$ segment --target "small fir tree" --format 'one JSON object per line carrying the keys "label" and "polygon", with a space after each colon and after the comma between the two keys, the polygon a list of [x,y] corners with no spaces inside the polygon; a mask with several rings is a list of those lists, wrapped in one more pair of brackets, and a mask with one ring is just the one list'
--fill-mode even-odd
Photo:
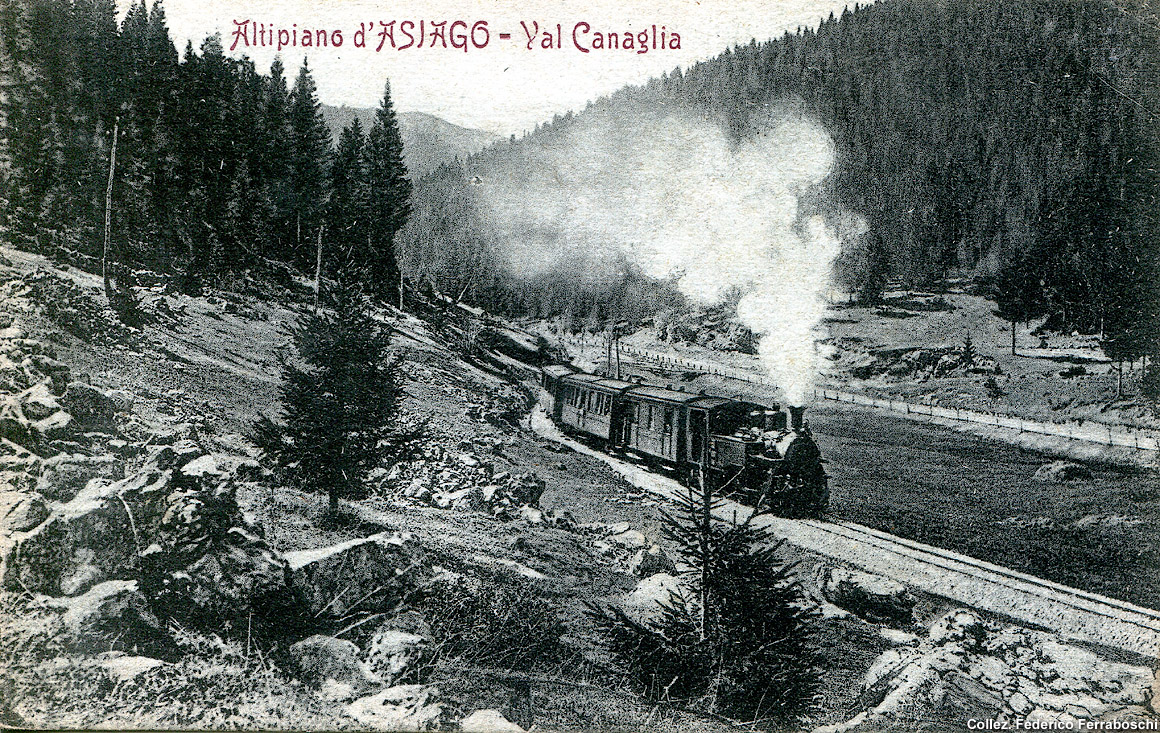
{"label": "small fir tree", "polygon": [[816,616],[793,576],[793,566],[779,559],[780,542],[768,528],[753,522],[760,510],[744,520],[719,521],[712,514],[721,504],[714,496],[691,491],[676,500],[676,513],[662,512],[664,533],[674,544],[688,570],[681,574],[687,591],[670,595],[670,602],[653,621],[632,618],[616,607],[590,607],[591,615],[607,639],[614,659],[648,698],[703,706],[713,712],[770,725],[790,724],[813,708],[821,677],[811,635]]}
{"label": "small fir tree", "polygon": [[389,355],[390,330],[373,317],[369,300],[358,285],[362,278],[348,275],[329,292],[327,307],[305,317],[290,332],[296,347],[299,365],[284,360],[281,393],[284,411],[277,422],[263,416],[255,427],[256,439],[272,468],[281,476],[310,490],[328,493],[330,514],[335,515],[340,498],[362,496],[362,482],[369,469],[400,458],[418,438],[418,429],[402,430],[396,425],[403,393],[399,359]]}

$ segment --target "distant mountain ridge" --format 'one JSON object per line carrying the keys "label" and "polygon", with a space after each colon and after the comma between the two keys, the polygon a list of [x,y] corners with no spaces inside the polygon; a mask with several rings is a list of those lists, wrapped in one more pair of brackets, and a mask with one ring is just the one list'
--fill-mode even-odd
{"label": "distant mountain ridge", "polygon": [[[500,139],[500,136],[485,131],[458,126],[433,115],[421,112],[402,112],[397,114],[404,147],[404,159],[412,179],[429,173],[441,164],[476,153]],[[369,130],[374,121],[375,109],[322,105],[322,114],[331,132],[332,140],[336,145],[342,130],[357,117],[364,130]]]}

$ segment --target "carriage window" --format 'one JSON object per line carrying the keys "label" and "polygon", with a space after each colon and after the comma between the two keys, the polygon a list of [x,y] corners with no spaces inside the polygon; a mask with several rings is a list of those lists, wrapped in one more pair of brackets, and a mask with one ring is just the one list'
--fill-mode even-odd
{"label": "carriage window", "polygon": [[654,419],[654,414],[653,407],[651,404],[647,406],[647,419],[644,421],[649,430],[656,428],[653,423]]}
{"label": "carriage window", "polygon": [[664,432],[667,434],[671,434],[673,430],[673,409],[665,409],[664,414]]}

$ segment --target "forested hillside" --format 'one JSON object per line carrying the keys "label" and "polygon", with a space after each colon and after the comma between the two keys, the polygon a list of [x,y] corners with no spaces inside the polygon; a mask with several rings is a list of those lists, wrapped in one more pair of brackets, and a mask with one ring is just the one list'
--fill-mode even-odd
{"label": "forested hillside", "polygon": [[[495,146],[460,166],[449,166],[417,185],[417,209],[402,241],[402,257],[411,271],[482,305],[506,310],[585,317],[610,287],[609,278],[578,285],[569,268],[556,277],[525,278],[504,269],[479,183],[522,179],[554,164],[560,143],[611,121],[650,115],[692,114],[721,124],[737,142],[759,133],[772,111],[789,106],[821,120],[838,148],[835,173],[816,190],[809,206],[825,212],[850,211],[866,220],[861,234],[846,236],[835,273],[840,283],[873,302],[889,279],[908,287],[931,286],[951,276],[967,276],[994,291],[1011,320],[1054,314],[1056,326],[1119,333],[1107,339],[1138,355],[1156,350],[1148,335],[1157,335],[1157,161],[1160,100],[1160,24],[1154,3],[1112,4],[1092,1],[936,2],[925,0],[883,0],[778,39],[731,49],[714,59],[597,101],[582,113],[560,117],[522,139]],[[560,233],[537,231],[530,235],[552,242]],[[629,312],[645,301],[635,298]]]}
{"label": "forested hillside", "polygon": [[352,132],[333,166],[331,140],[308,63],[304,58],[293,80],[279,60],[263,75],[250,60],[226,57],[219,37],[207,37],[197,50],[189,43],[180,57],[171,40],[162,3],[137,0],[119,24],[115,0],[0,0],[0,78],[2,127],[0,158],[10,162],[0,170],[0,217],[15,244],[59,256],[92,270],[107,258],[115,287],[125,290],[131,268],[141,266],[176,275],[188,285],[217,280],[257,266],[272,266],[285,277],[286,265],[313,273],[321,241],[327,270],[352,264],[371,270],[382,287],[393,290],[398,277],[391,241],[407,215],[409,192],[399,130],[388,90],[370,128]]}
{"label": "forested hillside", "polygon": [[[373,125],[348,128],[333,151],[307,62],[292,76],[278,62],[265,74],[248,61],[228,58],[215,37],[179,55],[170,40],[161,3],[138,1],[119,24],[113,0],[0,0],[0,161],[0,206],[12,240],[95,268],[106,258],[116,284],[121,265],[173,272],[192,284],[274,261],[310,272],[321,241],[327,270],[353,263],[370,269],[393,292],[401,262],[406,279],[502,312],[586,320],[593,324],[644,315],[675,302],[673,283],[657,283],[601,241],[563,243],[561,227],[537,200],[521,202],[535,217],[521,229],[518,211],[499,223],[486,194],[512,181],[553,183],[613,126],[623,136],[660,118],[684,116],[721,128],[737,146],[762,133],[772,118],[789,110],[824,124],[837,152],[833,173],[801,198],[802,214],[826,216],[844,242],[835,270],[836,281],[872,303],[891,279],[907,287],[933,286],[951,276],[965,276],[995,295],[1004,316],[1015,322],[1048,315],[1056,327],[1099,333],[1116,359],[1155,353],[1160,329],[1157,205],[1160,91],[1160,16],[1153,0],[966,2],[891,0],[853,9],[783,38],[726,50],[721,56],[613,95],[408,184],[398,125],[388,94]],[[552,267],[524,268],[508,256],[512,244],[549,253]],[[572,215],[593,201],[568,202]]]}

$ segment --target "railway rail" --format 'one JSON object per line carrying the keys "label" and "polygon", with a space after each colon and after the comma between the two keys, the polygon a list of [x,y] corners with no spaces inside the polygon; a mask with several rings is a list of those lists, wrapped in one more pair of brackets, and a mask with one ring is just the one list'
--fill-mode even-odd
{"label": "railway rail", "polygon": [[[889,577],[926,593],[1051,631],[1068,640],[1116,649],[1149,658],[1160,658],[1160,612],[1116,599],[1059,584],[943,549],[899,537],[851,522],[784,518],[766,515],[755,521],[769,525],[774,533],[795,547],[876,574]],[[536,433],[603,461],[637,487],[669,499],[686,489],[674,480],[612,456],[563,435],[539,408],[531,417],[530,426]],[[748,516],[750,508],[728,501],[719,511],[721,518]]]}

